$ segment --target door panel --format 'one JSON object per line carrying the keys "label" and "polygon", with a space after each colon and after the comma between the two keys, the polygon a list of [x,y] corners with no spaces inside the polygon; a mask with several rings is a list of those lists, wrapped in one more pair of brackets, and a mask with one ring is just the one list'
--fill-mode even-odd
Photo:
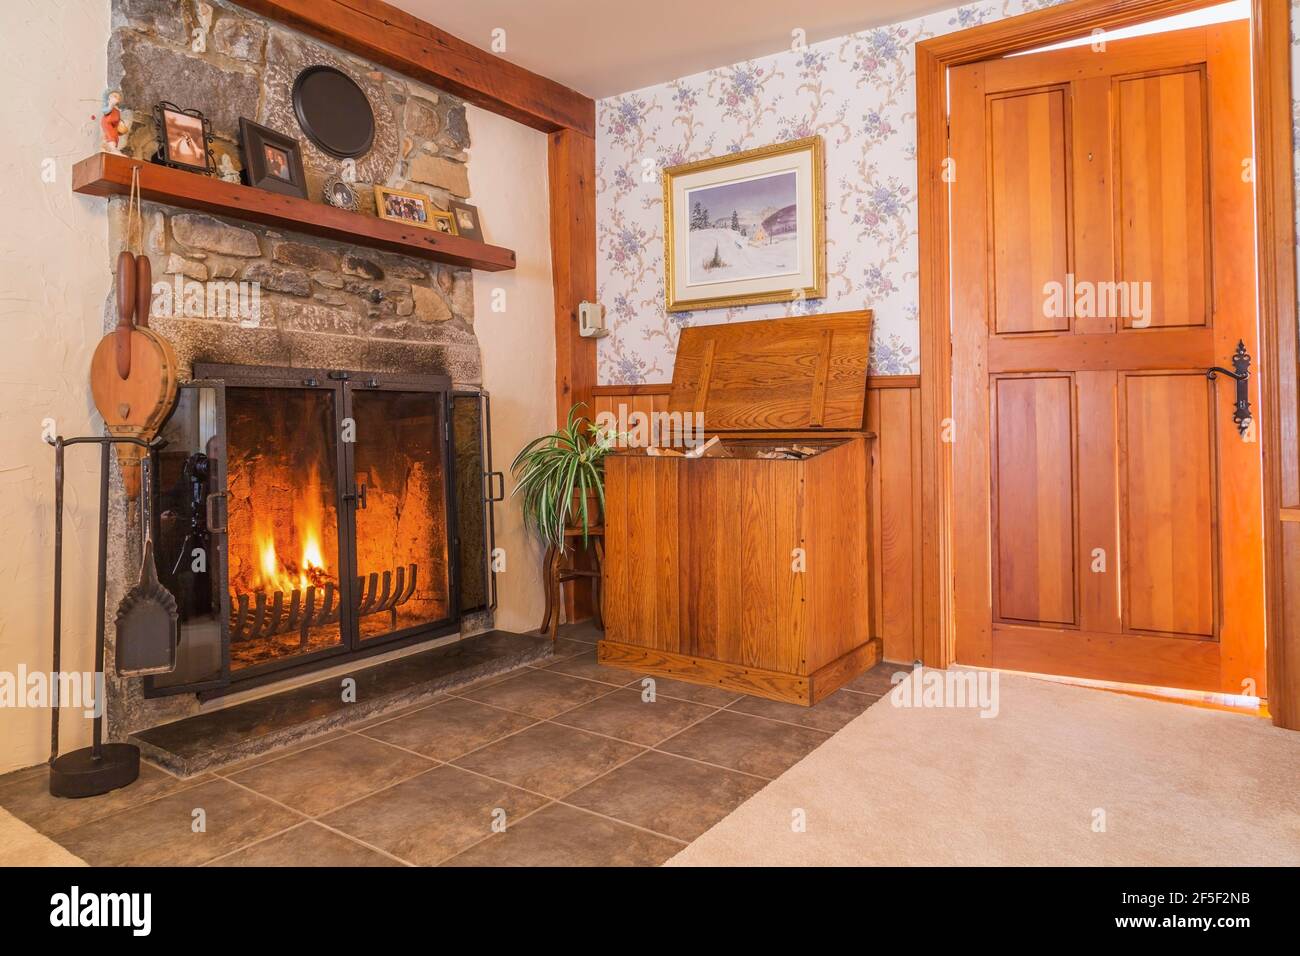
{"label": "door panel", "polygon": [[1214,542],[1215,497],[1214,492],[1215,453],[1211,386],[1201,374],[1124,375],[1123,382],[1121,457],[1123,462],[1122,487],[1125,507],[1122,567],[1127,593],[1127,626],[1132,630],[1202,638],[1213,637],[1217,615]]}
{"label": "door panel", "polygon": [[[1242,693],[1244,680],[1264,692],[1259,445],[1231,424],[1232,382],[1206,380],[1207,367],[1227,364],[1239,338],[1256,354],[1252,186],[1240,173],[1251,153],[1248,26],[1244,21],[1125,40],[973,64],[950,70],[950,150],[958,173],[951,187],[953,304],[954,516],[956,658],[960,662],[1110,680]],[[1044,315],[1047,281],[1063,282],[1068,316]]]}
{"label": "door panel", "polygon": [[1060,88],[992,99],[989,104],[989,139],[991,159],[991,241],[994,254],[993,296],[996,316],[994,327],[999,333],[1068,330],[1068,315],[1046,316],[1041,307],[1043,285],[1050,281],[1064,283],[1069,269],[1069,231],[1067,141],[1064,92]]}
{"label": "door panel", "polygon": [[1116,279],[1126,282],[1150,282],[1151,298],[1149,314],[1125,316],[1124,327],[1152,327],[1203,326],[1208,324],[1209,249],[1208,184],[1205,73],[1199,68],[1115,80],[1117,193],[1116,246],[1120,253]]}
{"label": "door panel", "polygon": [[1075,526],[1073,448],[1072,382],[1069,376],[995,379],[992,416],[996,449],[995,468],[998,619],[1024,623],[1076,624]]}

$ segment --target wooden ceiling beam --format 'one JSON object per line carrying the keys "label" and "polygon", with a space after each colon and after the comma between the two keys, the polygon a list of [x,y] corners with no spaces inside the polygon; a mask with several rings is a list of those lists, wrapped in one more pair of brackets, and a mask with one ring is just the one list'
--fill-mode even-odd
{"label": "wooden ceiling beam", "polygon": [[454,95],[487,110],[548,133],[570,130],[595,137],[595,105],[592,99],[479,48],[380,0],[234,0],[238,5],[376,63]]}

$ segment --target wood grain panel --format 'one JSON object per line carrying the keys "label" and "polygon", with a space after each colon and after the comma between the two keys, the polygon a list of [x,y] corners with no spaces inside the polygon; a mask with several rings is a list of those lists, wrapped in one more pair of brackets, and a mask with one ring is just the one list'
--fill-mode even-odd
{"label": "wood grain panel", "polygon": [[993,332],[1002,333],[1063,330],[1069,327],[1068,315],[1046,316],[1043,307],[1046,282],[1066,283],[1070,266],[1069,170],[1066,97],[1060,88],[990,99],[988,109],[988,134],[991,157],[990,218],[993,282]]}
{"label": "wood grain panel", "polygon": [[1075,529],[1075,487],[1073,385],[1070,375],[995,379],[992,414],[993,442],[995,597],[994,613],[999,619],[1031,623],[1073,625],[1077,623],[1077,587]]}
{"label": "wood grain panel", "polygon": [[[809,429],[861,429],[864,417],[864,394],[870,338],[871,311],[683,328],[679,339],[668,409],[679,412],[703,411],[708,432]],[[812,425],[813,394],[819,395],[820,425]],[[824,362],[818,360],[829,332],[828,353]]]}
{"label": "wood grain panel", "polygon": [[672,445],[674,430],[671,419],[667,418],[667,407],[668,395],[666,385],[660,392],[644,391],[623,393],[615,392],[606,386],[596,389],[592,400],[593,420],[605,416],[610,416],[616,429],[625,436],[625,447],[638,448],[652,444]]}
{"label": "wood grain panel", "polygon": [[[556,388],[555,397],[557,423],[563,426],[573,405],[584,404],[590,415],[592,385],[596,384],[595,340],[578,335],[577,312],[580,302],[596,299],[595,146],[594,137],[564,128],[548,136],[548,175],[552,278],[554,310]],[[578,578],[570,583],[564,598],[565,620],[581,620],[591,615],[591,587],[588,579]],[[577,559],[580,567],[590,560],[584,555]]]}
{"label": "wood grain panel", "polygon": [[[1111,79],[1102,76],[1074,81],[1071,86],[1073,202],[1072,207],[1072,270],[1077,284],[1086,282],[1111,283],[1115,278],[1112,172],[1110,136],[1112,124],[1110,113]],[[1075,333],[1110,333],[1116,331],[1116,320],[1113,314],[1075,314],[1072,327]]]}
{"label": "wood grain panel", "polygon": [[806,659],[800,668],[816,671],[870,639],[869,576],[863,573],[838,573],[842,568],[861,569],[869,565],[868,514],[868,461],[865,440],[848,441],[834,452],[803,461],[804,528],[803,537],[807,565],[806,584],[809,590],[806,631],[818,639],[805,641]]}
{"label": "wood grain panel", "polygon": [[1119,265],[1117,279],[1124,282],[1151,283],[1150,314],[1140,319],[1125,315],[1123,325],[1132,329],[1135,321],[1149,322],[1151,328],[1209,325],[1209,190],[1207,153],[1206,80],[1204,69],[1194,68],[1141,77],[1119,78],[1115,82],[1116,245]]}
{"label": "wood grain panel", "polygon": [[[871,534],[866,568],[871,636],[883,639],[883,659],[908,663],[922,657],[921,540],[922,519],[921,486],[920,377],[886,375],[868,377],[867,430],[877,437],[869,442],[871,464],[868,500]],[[602,385],[594,389],[594,409],[618,416],[622,405],[624,421],[637,401],[652,398],[656,412],[665,412],[671,385],[664,384]],[[802,602],[801,578],[790,570],[789,554],[799,533],[790,519],[773,527],[773,533],[781,543],[772,569],[779,577],[786,608],[773,611],[794,620],[790,609]],[[788,500],[797,494],[797,483],[792,470],[772,471],[773,493],[777,500]],[[754,633],[745,649],[748,662],[759,659],[766,646]],[[745,563],[745,580],[767,573],[757,564]],[[767,609],[746,608],[751,620],[766,619]],[[746,537],[760,533],[745,527]],[[742,507],[752,510],[752,501]],[[660,467],[669,468],[667,459]]]}
{"label": "wood grain panel", "polygon": [[1139,333],[1052,335],[1014,339],[991,337],[988,342],[988,360],[990,373],[1050,371],[1062,368],[1081,370],[1132,370],[1214,364],[1214,334],[1209,328],[1183,331],[1153,329]]}
{"label": "wood grain panel", "polygon": [[1215,558],[1214,414],[1209,384],[1203,376],[1194,374],[1124,375],[1121,384],[1120,448],[1124,521],[1123,569],[1126,598],[1126,623],[1130,630],[1200,637],[1215,635],[1216,583]]}
{"label": "wood grain panel", "polygon": [[1219,690],[1220,649],[1218,643],[1170,637],[1121,635],[1078,631],[1061,631],[995,624],[992,644],[992,666],[1031,673],[1061,673],[1091,679],[1212,691]]}
{"label": "wood grain panel", "polygon": [[633,556],[628,549],[627,531],[628,525],[628,504],[632,495],[628,484],[632,479],[632,469],[629,461],[610,461],[605,469],[606,499],[604,514],[605,540],[605,560],[602,571],[603,615],[607,635],[618,641],[635,642],[635,621],[630,617],[628,600],[630,569],[633,563]]}
{"label": "wood grain panel", "polygon": [[[705,460],[679,465],[682,473],[710,472],[715,491],[714,504],[717,524],[714,531],[717,558],[713,570],[716,580],[716,592],[718,627],[716,650],[712,656],[721,661],[739,663],[744,661],[746,654],[746,639],[743,628],[743,609],[745,601],[763,600],[762,592],[742,596],[742,574],[744,537],[742,503],[747,494],[756,488],[757,472],[752,463],[733,460]],[[661,513],[661,520],[672,520],[670,515]],[[735,554],[740,545],[741,555]]]}
{"label": "wood grain panel", "polygon": [[1096,476],[1099,480],[1078,483],[1078,565],[1080,578],[1093,578],[1098,586],[1080,587],[1080,625],[1083,630],[1102,633],[1119,633],[1123,630],[1121,606],[1120,530],[1118,520],[1118,454],[1113,425],[1117,419],[1117,373],[1101,371],[1082,371],[1074,374],[1077,408],[1076,450],[1079,474]]}
{"label": "wood grain panel", "polygon": [[[800,520],[800,508],[781,508],[775,516],[775,538],[778,550],[776,557],[777,584],[774,613],[779,625],[789,629],[784,652],[780,658],[783,665],[797,671],[808,641],[807,618],[803,612],[806,594],[806,575],[795,571],[791,560],[793,547],[803,546],[805,529]],[[799,504],[802,491],[802,468],[779,467],[772,470],[774,498],[779,501]]]}
{"label": "wood grain panel", "polygon": [[631,670],[725,688],[774,700],[808,706],[817,703],[881,660],[879,640],[871,640],[807,676],[710,660],[686,654],[676,654],[620,643],[608,638],[597,644],[598,661],[603,664],[626,667]]}
{"label": "wood grain panel", "polygon": [[740,548],[739,581],[742,598],[740,617],[741,644],[737,661],[747,666],[757,666],[760,661],[773,660],[779,650],[777,601],[749,600],[746,595],[779,592],[781,577],[781,555],[789,542],[777,540],[776,489],[777,469],[755,470],[741,486],[739,492]]}
{"label": "wood grain panel", "polygon": [[920,389],[879,388],[868,393],[868,429],[877,435],[871,446],[871,580],[872,634],[882,639],[885,660],[908,662],[921,659],[921,498],[919,493],[920,463]]}
{"label": "wood grain panel", "polygon": [[[629,555],[638,557],[631,569],[657,567],[662,557],[659,538],[657,489],[654,460],[646,459],[635,463],[631,473],[635,476],[629,487],[627,523],[627,550]],[[648,574],[630,573],[625,597],[629,607],[629,617],[638,622],[637,640],[659,647],[660,637],[652,625],[655,620],[659,597],[654,586],[655,578]]]}
{"label": "wood grain panel", "polygon": [[556,421],[563,424],[572,405],[581,402],[591,406],[591,390],[595,383],[596,339],[581,337],[578,332],[577,310],[581,301],[595,301],[596,292],[595,175],[595,143],[593,137],[566,130],[548,136],[548,168],[551,250],[556,348]]}
{"label": "wood grain panel", "polygon": [[[653,645],[673,653],[683,650],[685,643],[681,628],[681,598],[678,575],[679,529],[675,523],[658,522],[656,526],[656,549],[654,565],[644,567],[647,576],[654,576],[655,630]],[[678,470],[672,461],[665,459],[652,459],[651,471],[655,485],[655,505],[659,513],[676,513],[681,507]]]}

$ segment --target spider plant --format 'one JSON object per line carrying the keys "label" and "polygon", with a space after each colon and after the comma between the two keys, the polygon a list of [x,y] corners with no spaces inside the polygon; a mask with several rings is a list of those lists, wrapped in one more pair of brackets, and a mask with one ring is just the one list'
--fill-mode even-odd
{"label": "spider plant", "polygon": [[[614,449],[616,434],[602,430],[578,413],[586,406],[579,402],[570,409],[565,427],[530,441],[513,460],[511,470],[517,481],[513,494],[521,496],[525,523],[546,543],[565,551],[564,530],[572,523],[579,526],[579,521],[572,517],[576,511],[582,529],[584,548],[587,543],[588,531],[604,508],[604,485],[603,460]],[[599,503],[596,517],[589,513],[589,495],[594,491]]]}

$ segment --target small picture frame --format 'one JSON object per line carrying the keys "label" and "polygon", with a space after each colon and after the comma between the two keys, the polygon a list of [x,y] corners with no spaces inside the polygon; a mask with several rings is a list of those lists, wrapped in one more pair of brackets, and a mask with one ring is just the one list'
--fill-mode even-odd
{"label": "small picture frame", "polygon": [[379,218],[426,228],[451,235],[455,235],[455,224],[451,213],[436,208],[429,197],[421,194],[401,191],[375,185],[376,212]]}
{"label": "small picture frame", "polygon": [[347,181],[336,175],[326,179],[322,187],[322,198],[325,203],[334,207],[354,212],[358,210],[358,198],[355,190]]}
{"label": "small picture frame", "polygon": [[478,210],[476,206],[454,200],[451,200],[449,204],[457,235],[479,242],[484,241]]}
{"label": "small picture frame", "polygon": [[154,161],[162,165],[210,175],[214,173],[214,164],[210,149],[212,137],[209,121],[199,110],[182,108],[168,101],[160,101],[153,110],[159,145]]}
{"label": "small picture frame", "polygon": [[306,199],[307,186],[299,143],[291,137],[255,123],[245,118],[239,120],[241,155],[247,184],[252,187]]}

